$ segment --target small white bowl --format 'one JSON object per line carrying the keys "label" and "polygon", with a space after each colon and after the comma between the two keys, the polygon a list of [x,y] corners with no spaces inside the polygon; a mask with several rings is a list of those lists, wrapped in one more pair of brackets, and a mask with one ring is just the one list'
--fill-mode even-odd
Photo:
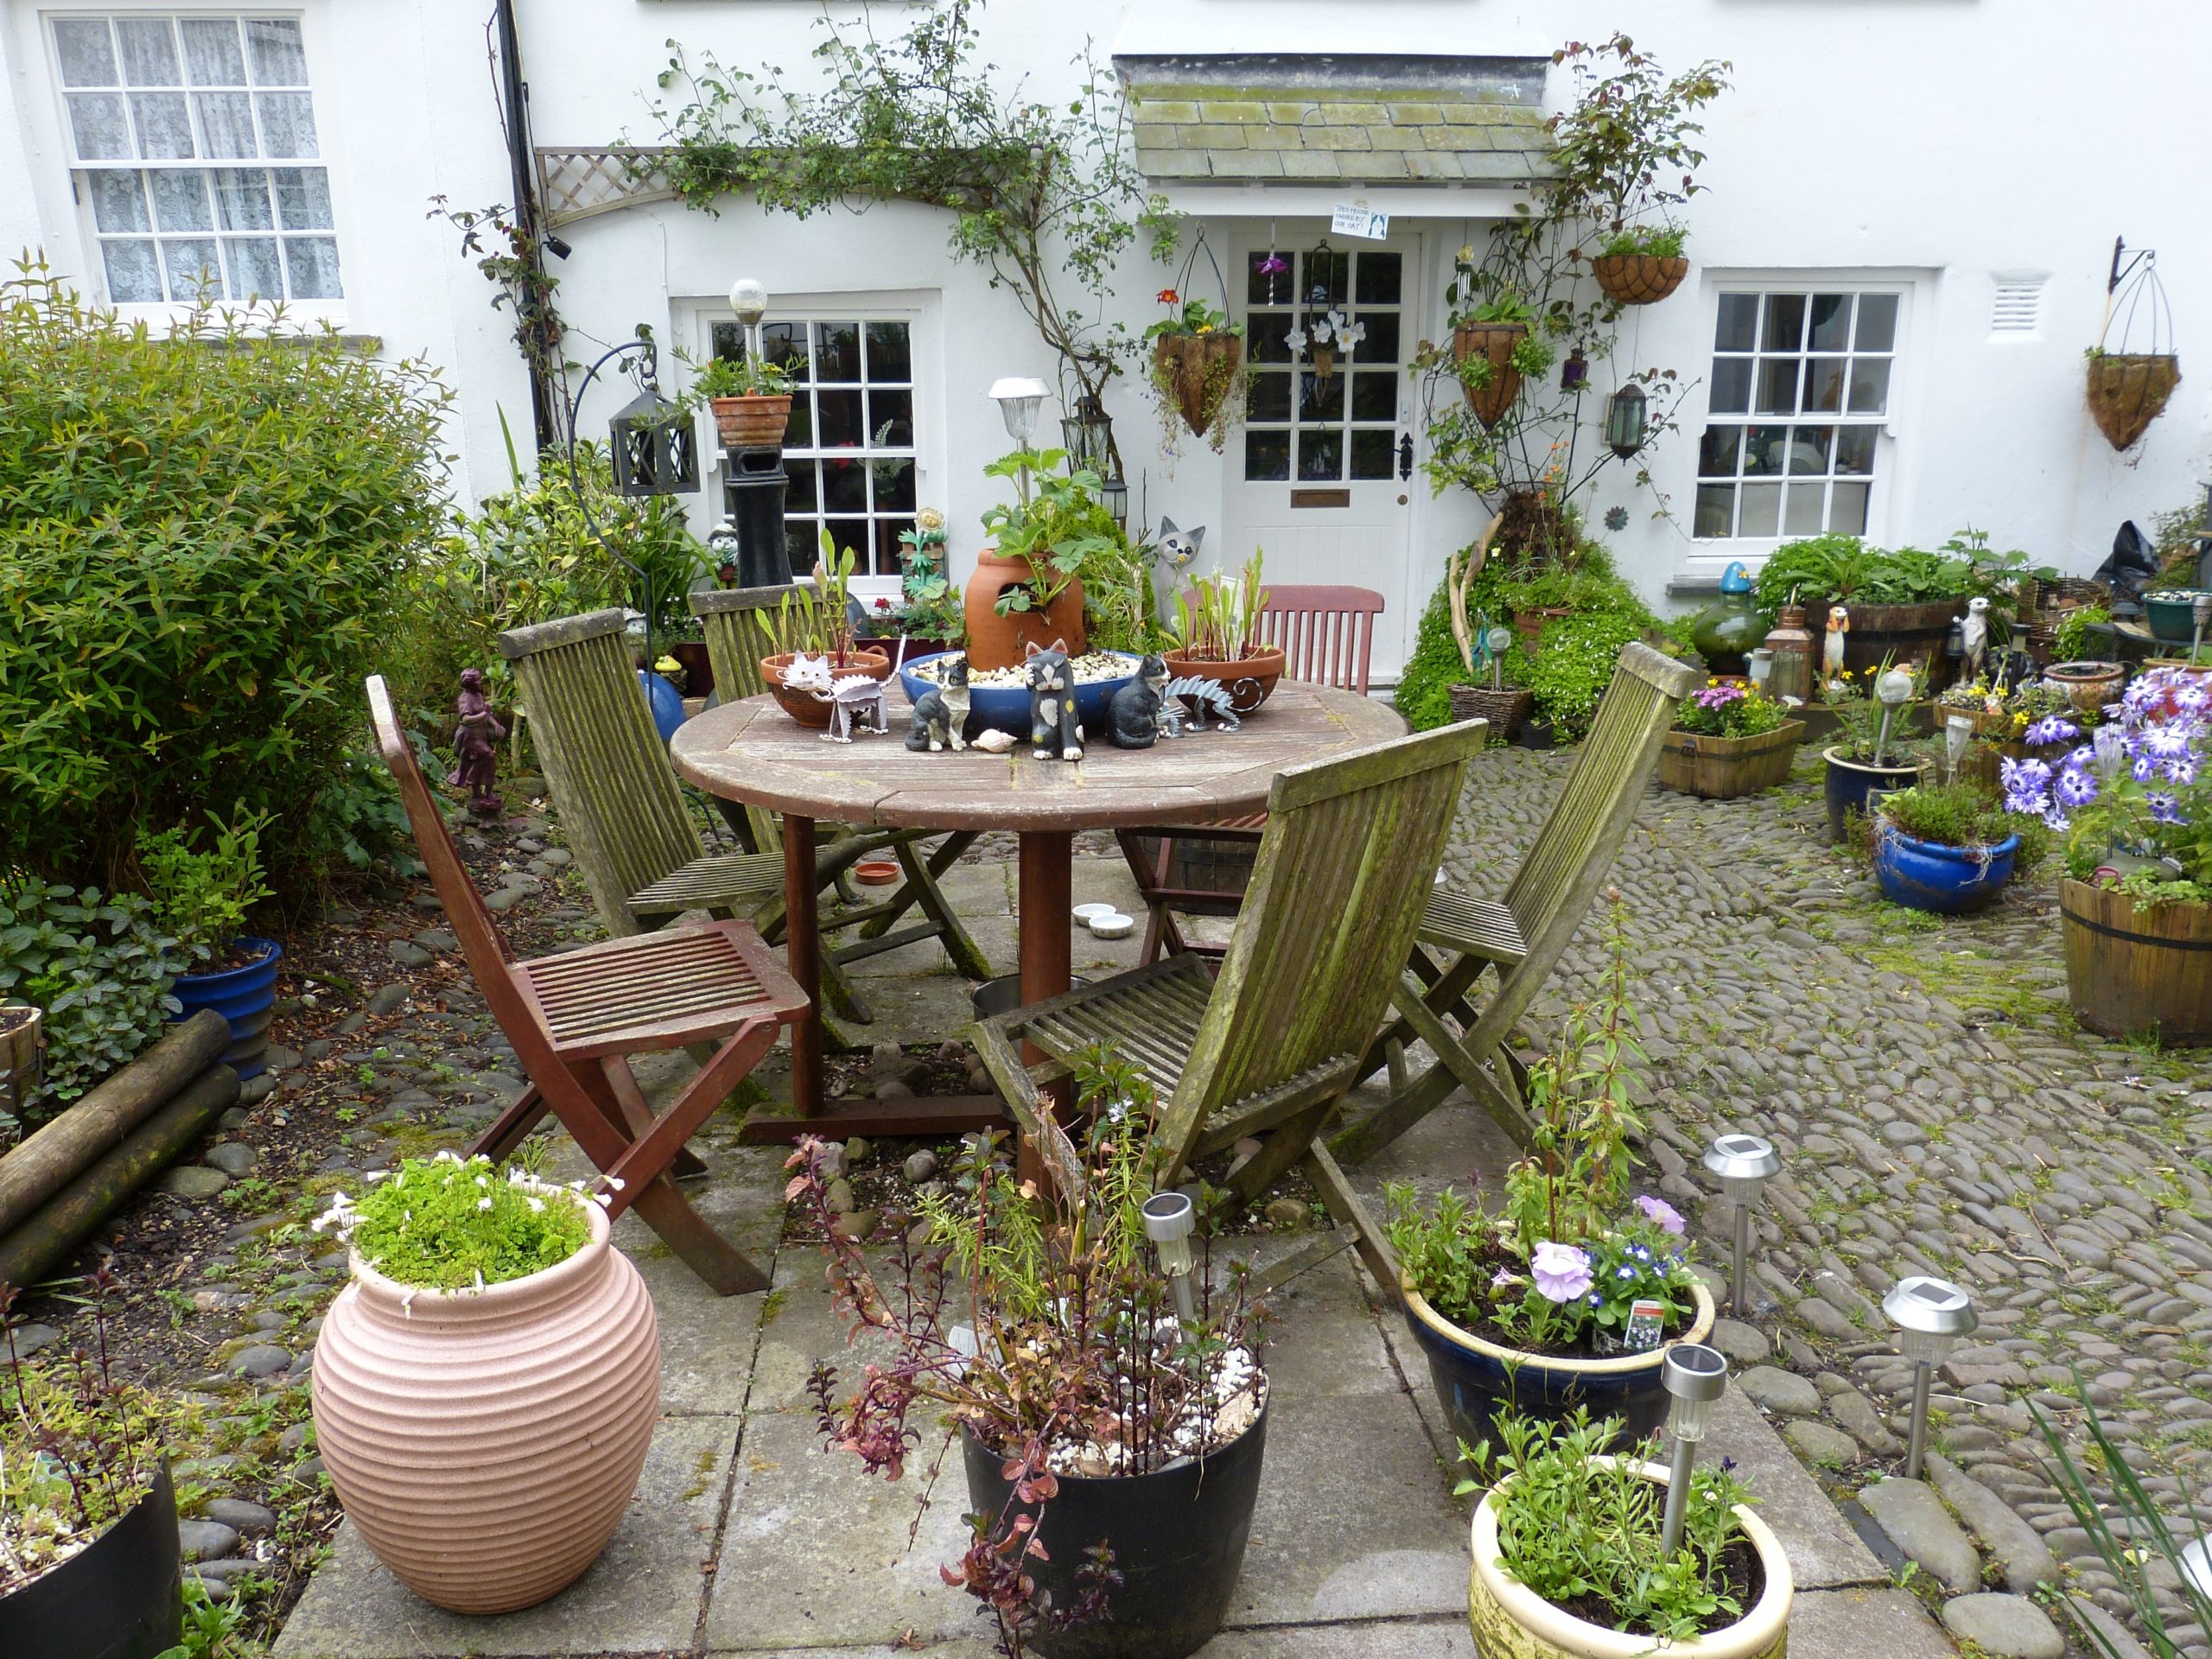
{"label": "small white bowl", "polygon": [[1116,906],[1110,903],[1098,902],[1088,902],[1073,906],[1071,914],[1077,921],[1088,925],[1094,918],[1117,914]]}
{"label": "small white bowl", "polygon": [[1087,918],[1087,924],[1094,937],[1103,939],[1117,939],[1128,937],[1134,930],[1134,919],[1130,915],[1113,911],[1109,906],[1104,913]]}

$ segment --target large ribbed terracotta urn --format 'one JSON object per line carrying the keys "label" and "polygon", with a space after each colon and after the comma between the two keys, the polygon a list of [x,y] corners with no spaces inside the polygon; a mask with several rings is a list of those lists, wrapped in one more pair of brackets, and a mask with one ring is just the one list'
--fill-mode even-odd
{"label": "large ribbed terracotta urn", "polygon": [[659,1386],[658,1334],[650,1296],[634,1266],[608,1245],[608,1223],[598,1205],[586,1205],[591,1241],[563,1263],[479,1291],[410,1290],[353,1257],[353,1281],[333,1304],[315,1349],[311,1395],[320,1452],[348,1517],[393,1575],[425,1600],[457,1613],[494,1614],[532,1606],[581,1576],[604,1548],[633,1495],[657,1417]]}

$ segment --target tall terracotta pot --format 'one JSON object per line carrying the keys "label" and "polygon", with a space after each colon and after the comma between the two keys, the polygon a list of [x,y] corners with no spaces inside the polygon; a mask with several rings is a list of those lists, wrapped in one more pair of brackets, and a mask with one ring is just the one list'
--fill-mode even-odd
{"label": "tall terracotta pot", "polygon": [[1491,365],[1488,381],[1479,387],[1462,381],[1462,388],[1467,402],[1486,431],[1496,427],[1513,404],[1522,386],[1522,374],[1512,360],[1512,351],[1529,333],[1524,323],[1467,323],[1455,327],[1453,340],[1454,356],[1460,363],[1479,356]]}
{"label": "tall terracotta pot", "polygon": [[963,593],[963,613],[968,640],[967,652],[970,669],[986,671],[1019,666],[1025,658],[1025,646],[1032,643],[1042,649],[1061,640],[1073,656],[1088,649],[1084,615],[1084,594],[1080,579],[1071,580],[1046,607],[1000,614],[995,608],[998,597],[1009,588],[1028,582],[1033,575],[1029,560],[1024,556],[1006,556],[988,549],[982,552]]}
{"label": "tall terracotta pot", "polygon": [[333,1304],[315,1347],[311,1395],[320,1451],[349,1518],[393,1575],[425,1600],[459,1614],[500,1614],[541,1603],[579,1578],[603,1550],[633,1495],[657,1417],[660,1355],[652,1304],[637,1269],[608,1243],[608,1221],[598,1205],[586,1205],[590,1241],[569,1260],[534,1274],[476,1291],[410,1290],[353,1256],[353,1281]]}

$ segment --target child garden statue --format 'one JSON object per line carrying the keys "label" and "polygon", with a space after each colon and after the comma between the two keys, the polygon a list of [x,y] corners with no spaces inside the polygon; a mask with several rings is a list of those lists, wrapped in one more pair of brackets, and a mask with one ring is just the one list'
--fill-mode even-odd
{"label": "child garden statue", "polygon": [[471,791],[469,810],[480,817],[497,817],[505,811],[498,792],[495,743],[507,735],[507,728],[499,721],[492,710],[481,671],[471,668],[462,671],[457,707],[459,722],[453,739],[457,766],[447,779],[450,787],[466,787]]}

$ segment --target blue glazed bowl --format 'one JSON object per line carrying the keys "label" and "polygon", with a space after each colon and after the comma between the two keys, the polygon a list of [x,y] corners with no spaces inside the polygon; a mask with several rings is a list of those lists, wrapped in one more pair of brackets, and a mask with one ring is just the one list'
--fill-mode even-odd
{"label": "blue glazed bowl", "polygon": [[[1027,741],[1031,733],[1030,693],[1026,687],[1003,688],[971,687],[970,695],[971,730],[996,729]],[[1088,742],[1107,742],[1109,708],[1113,695],[1134,678],[1141,659],[1131,653],[1108,652],[1128,664],[1128,672],[1113,678],[1077,685],[1074,690],[1078,715]],[[925,665],[944,662],[963,654],[953,651],[916,658],[901,665],[899,676],[911,703],[936,686],[914,671]]]}
{"label": "blue glazed bowl", "polygon": [[245,950],[265,949],[266,955],[242,967],[212,973],[183,975],[175,979],[170,991],[182,1006],[175,1020],[186,1019],[203,1008],[212,1008],[226,1019],[232,1039],[220,1058],[234,1069],[242,1081],[263,1072],[281,948],[274,940],[243,935],[235,943]]}
{"label": "blue glazed bowl", "polygon": [[1982,852],[1918,840],[1898,833],[1885,821],[1876,837],[1875,868],[1878,884],[1886,899],[1903,906],[1942,914],[1956,913],[1979,907],[1992,899],[2011,877],[2020,841],[2015,834]]}
{"label": "blue glazed bowl", "polygon": [[[1616,1446],[1628,1446],[1659,1430],[1667,1417],[1669,1398],[1663,1387],[1662,1367],[1667,1344],[1644,1352],[1592,1358],[1552,1357],[1522,1352],[1484,1339],[1446,1321],[1408,1286],[1404,1295],[1408,1323],[1429,1363],[1433,1383],[1456,1434],[1471,1446],[1494,1439],[1493,1418],[1510,1409],[1527,1417],[1561,1421],[1585,1405],[1593,1419],[1624,1417],[1627,1427]],[[1705,1286],[1693,1286],[1695,1313],[1688,1328],[1674,1341],[1704,1342],[1712,1330],[1717,1310]]]}

